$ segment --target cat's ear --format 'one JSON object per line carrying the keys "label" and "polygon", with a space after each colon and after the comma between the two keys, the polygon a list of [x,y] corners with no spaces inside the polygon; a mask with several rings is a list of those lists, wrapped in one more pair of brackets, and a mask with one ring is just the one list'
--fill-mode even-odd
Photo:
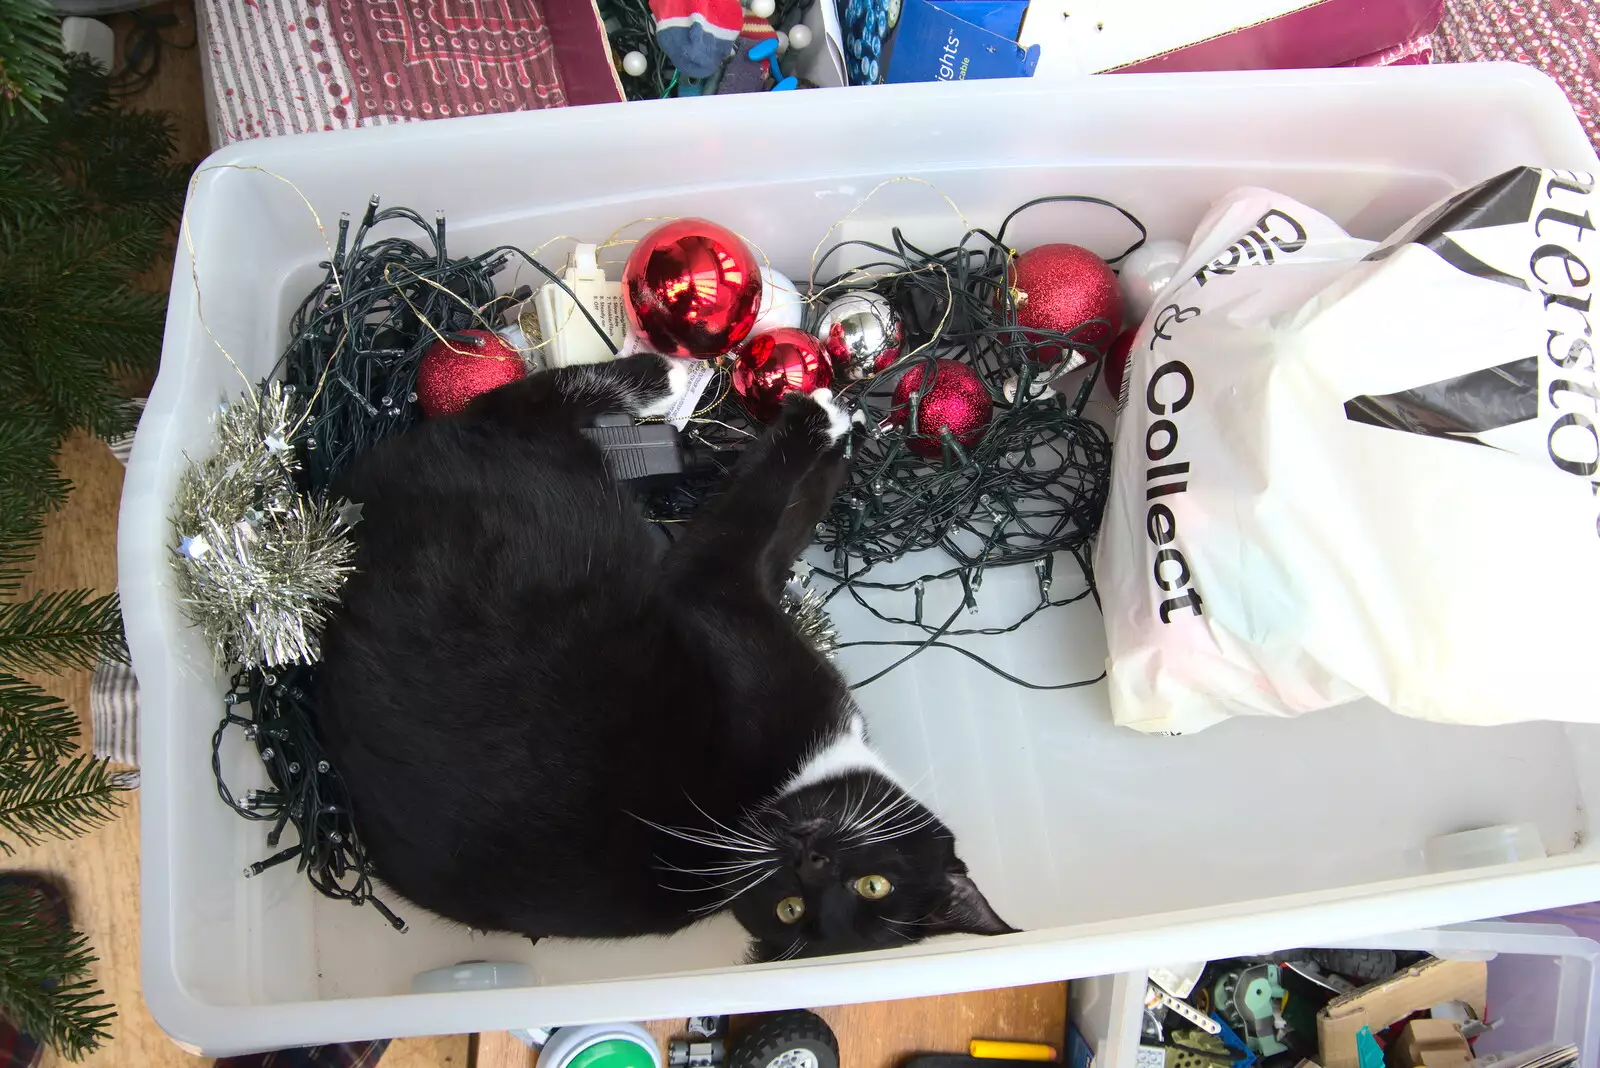
{"label": "cat's ear", "polygon": [[1014,933],[1018,931],[1001,919],[964,869],[947,871],[946,896],[932,919],[937,933],[965,933],[989,935]]}

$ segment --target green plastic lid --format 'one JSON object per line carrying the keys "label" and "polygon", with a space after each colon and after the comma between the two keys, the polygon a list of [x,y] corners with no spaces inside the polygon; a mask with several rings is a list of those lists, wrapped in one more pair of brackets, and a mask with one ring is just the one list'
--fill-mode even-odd
{"label": "green plastic lid", "polygon": [[616,1038],[598,1042],[585,1048],[568,1062],[565,1068],[654,1068],[654,1059],[649,1051],[636,1042],[625,1038]]}

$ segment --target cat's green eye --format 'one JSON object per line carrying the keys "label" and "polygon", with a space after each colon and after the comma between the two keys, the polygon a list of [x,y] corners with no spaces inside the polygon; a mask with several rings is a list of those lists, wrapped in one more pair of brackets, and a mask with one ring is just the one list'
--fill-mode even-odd
{"label": "cat's green eye", "polygon": [[888,896],[893,890],[893,885],[885,876],[874,874],[870,874],[857,879],[854,885],[855,891],[860,897],[869,900],[880,900]]}
{"label": "cat's green eye", "polygon": [[796,896],[790,896],[781,900],[776,907],[776,914],[778,919],[785,924],[791,925],[797,922],[805,915],[805,903],[802,897]]}

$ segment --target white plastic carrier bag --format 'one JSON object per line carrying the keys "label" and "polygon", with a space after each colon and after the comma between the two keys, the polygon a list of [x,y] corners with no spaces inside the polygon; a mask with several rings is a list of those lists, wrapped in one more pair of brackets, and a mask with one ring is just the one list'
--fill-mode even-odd
{"label": "white plastic carrier bag", "polygon": [[1113,485],[1097,548],[1096,570],[1108,634],[1110,702],[1116,722],[1147,732],[1190,732],[1241,714],[1289,716],[1369,697],[1404,715],[1473,725],[1540,719],[1600,721],[1600,392],[1595,369],[1600,198],[1590,174],[1520,168],[1465,191],[1425,212],[1380,245],[1351,238],[1323,214],[1265,189],[1242,189],[1216,205],[1195,233],[1186,262],[1138,329],[1126,376],[1114,454]]}

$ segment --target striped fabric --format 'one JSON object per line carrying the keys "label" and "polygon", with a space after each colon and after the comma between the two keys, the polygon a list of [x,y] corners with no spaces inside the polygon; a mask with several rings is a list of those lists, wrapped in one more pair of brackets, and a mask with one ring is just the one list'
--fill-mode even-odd
{"label": "striped fabric", "polygon": [[[129,664],[102,660],[94,669],[90,686],[91,751],[94,756],[131,769],[139,767],[138,733],[139,719],[139,696],[138,683]],[[127,465],[133,443],[134,431],[107,441],[108,447],[121,464]],[[121,777],[123,784],[130,788],[138,786],[138,770],[131,770]],[[142,412],[148,399],[141,397],[132,402]]]}
{"label": "striped fabric", "polygon": [[91,681],[90,702],[93,755],[130,768],[137,768],[139,764],[138,732],[139,714],[139,691],[137,679],[128,665],[103,660],[95,667]]}
{"label": "striped fabric", "polygon": [[[113,454],[124,467],[128,465],[134,438],[135,431],[131,430],[125,434],[107,440],[107,444]],[[131,404],[142,414],[147,402],[147,398],[143,397],[132,398]]]}
{"label": "striped fabric", "polygon": [[207,105],[216,147],[246,138],[565,105],[566,98],[549,31],[536,0],[197,0],[207,84]]}
{"label": "striped fabric", "polygon": [[107,440],[106,444],[113,454],[125,468],[128,463],[135,435],[132,432]]}

